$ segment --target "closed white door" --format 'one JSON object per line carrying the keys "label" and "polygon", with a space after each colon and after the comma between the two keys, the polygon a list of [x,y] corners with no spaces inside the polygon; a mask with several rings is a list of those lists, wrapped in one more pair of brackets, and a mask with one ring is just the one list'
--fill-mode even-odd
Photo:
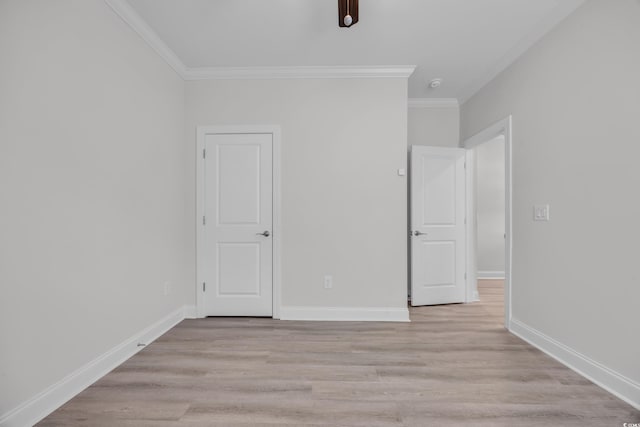
{"label": "closed white door", "polygon": [[465,149],[451,148],[412,146],[411,155],[411,212],[411,305],[416,306],[465,302],[466,281],[465,276],[466,254],[465,201]]}
{"label": "closed white door", "polygon": [[204,244],[204,256],[199,259],[202,263],[204,316],[272,316],[273,273],[272,212],[273,134],[247,133],[243,134],[206,134],[204,144]]}

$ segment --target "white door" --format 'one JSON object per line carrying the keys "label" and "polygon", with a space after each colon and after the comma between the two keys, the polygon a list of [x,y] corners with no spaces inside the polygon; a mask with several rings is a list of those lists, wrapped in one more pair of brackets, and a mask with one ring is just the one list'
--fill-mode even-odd
{"label": "white door", "polygon": [[411,155],[411,212],[411,305],[416,306],[465,302],[466,281],[465,277],[466,255],[465,202],[465,149],[451,148],[412,146]]}
{"label": "white door", "polygon": [[268,133],[230,133],[226,134],[205,134],[204,149],[204,234],[202,265],[204,316],[272,316],[273,270],[272,206],[273,202],[273,135]]}

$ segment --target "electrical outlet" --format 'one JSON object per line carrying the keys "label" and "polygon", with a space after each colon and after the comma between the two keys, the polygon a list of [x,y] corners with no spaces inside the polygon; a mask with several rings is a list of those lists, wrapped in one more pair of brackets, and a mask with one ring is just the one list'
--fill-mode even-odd
{"label": "electrical outlet", "polygon": [[171,283],[169,281],[165,281],[167,282],[164,282],[164,295],[167,296],[170,294],[171,290]]}
{"label": "electrical outlet", "polygon": [[333,285],[333,279],[331,275],[325,275],[324,278],[324,288],[327,289],[331,289]]}

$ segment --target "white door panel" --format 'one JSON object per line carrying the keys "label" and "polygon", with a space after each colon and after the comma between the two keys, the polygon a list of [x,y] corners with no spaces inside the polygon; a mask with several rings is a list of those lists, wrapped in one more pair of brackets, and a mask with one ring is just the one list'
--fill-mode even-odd
{"label": "white door panel", "polygon": [[260,243],[247,242],[249,243],[217,243],[218,293],[219,296],[259,296],[261,292],[260,257]]}
{"label": "white door panel", "polygon": [[[260,224],[260,145],[247,145],[236,142],[231,144],[216,144],[216,165],[218,184],[217,204],[218,208],[218,224],[224,225],[241,224]],[[237,135],[232,139],[237,139]]]}
{"label": "white door panel", "polygon": [[203,274],[206,285],[204,296],[205,316],[272,316],[272,275],[273,271],[272,216],[272,159],[273,145],[272,134],[208,134],[205,138],[204,181],[205,217]]}
{"label": "white door panel", "polygon": [[411,302],[413,306],[465,302],[465,278],[466,234],[464,218],[465,214],[465,149],[413,146],[411,156]]}
{"label": "white door panel", "polygon": [[450,158],[446,156],[428,156],[422,155],[420,168],[421,170],[421,180],[423,190],[421,197],[421,217],[420,225],[451,225],[455,223],[456,207],[455,200],[456,170],[455,163],[452,163]]}

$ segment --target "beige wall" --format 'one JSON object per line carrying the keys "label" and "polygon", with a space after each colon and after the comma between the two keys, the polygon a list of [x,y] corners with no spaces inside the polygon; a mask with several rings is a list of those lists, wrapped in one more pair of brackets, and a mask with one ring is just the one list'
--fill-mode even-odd
{"label": "beige wall", "polygon": [[[304,80],[227,80],[186,82],[186,144],[189,182],[195,183],[195,132],[198,125],[244,124],[251,125],[261,124],[280,125],[282,129],[282,245],[282,305],[289,307],[385,307],[406,308],[406,177],[397,176],[397,169],[406,166],[407,112],[407,79],[342,79]],[[190,217],[195,219],[195,186],[187,187],[187,202]],[[323,289],[323,277],[327,274],[333,275],[333,289]],[[195,234],[191,232],[190,247],[195,249]],[[195,260],[192,248],[190,258]]]}
{"label": "beige wall", "polygon": [[[101,0],[16,1],[5,0],[0,5],[0,201],[0,417],[43,390],[171,312],[185,304],[184,215],[184,82]],[[171,281],[173,292],[164,296],[164,281]]]}
{"label": "beige wall", "polygon": [[[462,109],[462,134],[466,138],[509,114],[513,114],[513,316],[523,323],[635,382],[636,404],[640,406],[640,351],[638,307],[640,300],[640,276],[638,272],[640,200],[640,169],[637,164],[640,153],[640,47],[640,4],[637,0],[593,1],[588,2],[464,105]],[[550,203],[551,222],[532,222],[532,205]]]}
{"label": "beige wall", "polygon": [[411,107],[408,111],[408,145],[421,145],[451,147],[458,147],[460,142],[459,137],[459,108],[455,106],[446,106],[442,107],[430,106],[428,107]]}

